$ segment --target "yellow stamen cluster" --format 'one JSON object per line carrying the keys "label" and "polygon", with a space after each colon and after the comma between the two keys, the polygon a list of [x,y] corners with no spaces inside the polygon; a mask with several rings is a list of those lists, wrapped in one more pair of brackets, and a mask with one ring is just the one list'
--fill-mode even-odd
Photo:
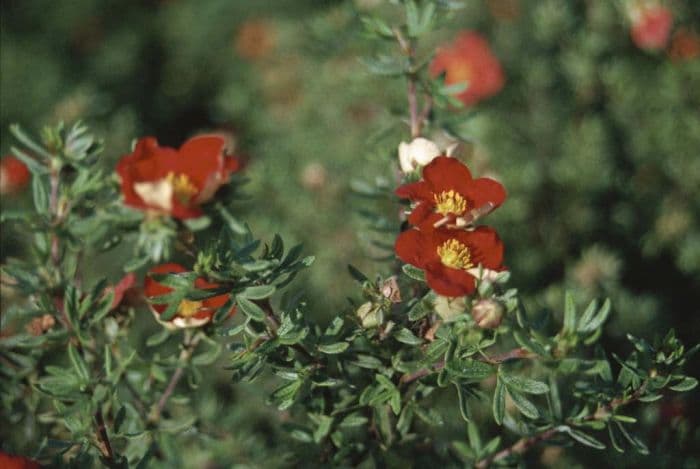
{"label": "yellow stamen cluster", "polygon": [[467,202],[463,196],[453,190],[443,191],[440,193],[435,195],[436,211],[441,214],[446,215],[449,213],[460,214],[466,211],[468,205]]}
{"label": "yellow stamen cluster", "polygon": [[166,177],[167,182],[172,186],[174,195],[182,202],[187,202],[198,192],[197,188],[186,174],[182,173],[176,174],[173,172],[169,172]]}
{"label": "yellow stamen cluster", "polygon": [[199,301],[194,301],[183,299],[180,303],[178,307],[177,314],[182,317],[189,317],[193,316],[202,309],[203,303]]}
{"label": "yellow stamen cluster", "polygon": [[437,248],[437,252],[443,264],[448,267],[458,269],[466,270],[473,267],[471,260],[471,254],[469,248],[454,238],[446,241]]}

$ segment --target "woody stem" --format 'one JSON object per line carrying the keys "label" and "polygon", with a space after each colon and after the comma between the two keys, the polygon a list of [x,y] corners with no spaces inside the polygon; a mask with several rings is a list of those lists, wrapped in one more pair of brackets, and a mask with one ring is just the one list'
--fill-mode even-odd
{"label": "woody stem", "polygon": [[184,374],[185,367],[200,340],[199,336],[192,337],[192,332],[186,329],[182,349],[178,360],[179,364],[175,371],[171,377],[166,388],[158,402],[154,408],[148,420],[156,424],[160,419],[162,412],[180,380]]}

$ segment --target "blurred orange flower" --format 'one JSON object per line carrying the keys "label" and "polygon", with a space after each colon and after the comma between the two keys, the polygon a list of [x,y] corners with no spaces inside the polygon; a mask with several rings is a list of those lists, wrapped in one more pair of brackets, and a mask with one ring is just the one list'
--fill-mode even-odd
{"label": "blurred orange flower", "polygon": [[125,204],[141,210],[167,214],[180,219],[194,218],[202,215],[200,205],[211,199],[220,186],[227,182],[230,174],[239,168],[239,160],[224,155],[224,139],[217,136],[197,136],[184,143],[179,150],[160,146],[154,137],[145,137],[138,141],[133,152],[123,157],[117,165],[116,170],[121,179],[121,186]]}
{"label": "blurred orange flower", "polygon": [[695,59],[700,57],[700,35],[693,31],[685,29],[681,29],[673,35],[668,53],[668,54],[671,59],[675,61],[685,61]]}
{"label": "blurred orange flower", "polygon": [[668,42],[673,22],[673,16],[671,11],[663,5],[657,4],[648,5],[635,5],[630,11],[630,15],[632,22],[632,27],[630,33],[634,43],[641,49],[653,51],[663,49]]}
{"label": "blurred orange flower", "polygon": [[250,20],[243,23],[238,31],[235,41],[235,48],[238,54],[243,58],[251,60],[258,60],[268,55],[274,47],[275,43],[274,29],[266,20]]}
{"label": "blurred orange flower", "polygon": [[1,195],[16,193],[26,186],[30,179],[31,175],[26,165],[18,159],[13,156],[7,155],[0,160],[0,193]]}
{"label": "blurred orange flower", "polygon": [[38,469],[41,467],[40,464],[35,461],[25,457],[17,455],[11,455],[0,451],[0,469]]}
{"label": "blurred orange flower", "polygon": [[437,53],[430,66],[430,73],[435,78],[444,72],[446,86],[465,82],[467,89],[455,95],[466,107],[496,94],[503,88],[505,81],[503,70],[498,59],[492,52],[486,39],[474,32],[468,31],[462,31],[452,44],[438,49]]}

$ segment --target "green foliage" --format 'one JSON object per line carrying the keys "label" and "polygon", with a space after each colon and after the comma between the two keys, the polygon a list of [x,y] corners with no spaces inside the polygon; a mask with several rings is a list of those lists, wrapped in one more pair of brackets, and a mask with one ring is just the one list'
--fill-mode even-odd
{"label": "green foliage", "polygon": [[[110,145],[106,148],[83,124],[47,126],[36,139],[14,124],[12,152],[32,171],[30,203],[2,210],[3,230],[22,241],[2,265],[3,286],[15,296],[3,306],[0,366],[3,450],[19,451],[58,466],[158,467],[220,465],[344,467],[539,465],[527,451],[544,443],[568,448],[564,462],[617,461],[658,450],[649,433],[650,416],[669,395],[692,391],[699,383],[687,368],[698,347],[687,349],[673,331],[649,343],[651,317],[662,326],[687,324],[687,308],[671,312],[693,294],[677,290],[697,278],[693,214],[695,115],[697,63],[675,64],[631,50],[614,23],[617,13],[603,3],[555,5],[523,0],[515,23],[503,25],[487,17],[482,2],[393,1],[361,14],[346,4],[319,9],[281,1],[281,10],[301,8],[307,36],[296,36],[289,23],[277,23],[284,53],[303,51],[310,62],[225,63],[217,51],[230,32],[224,20],[250,8],[218,0],[207,3],[178,2],[158,8],[159,25],[146,25],[144,6],[122,9],[130,25],[108,25],[97,55],[83,52],[90,41],[74,39],[86,77],[96,80],[74,90],[63,82],[83,68],[58,71],[48,47],[33,56],[46,74],[33,97],[7,97],[12,119],[34,120],[55,90],[95,121]],[[509,287],[509,271],[487,280],[480,271],[475,294],[447,319],[420,269],[396,263],[393,244],[401,224],[395,190],[396,143],[407,136],[397,98],[405,99],[405,85],[423,107],[417,133],[480,142],[471,148],[470,166],[499,172],[511,195],[493,224],[503,228],[514,281],[527,295]],[[171,115],[207,114],[210,127],[242,126],[242,148],[258,150],[262,163],[251,162],[251,183],[236,174],[197,219],[182,221],[125,208],[113,172],[115,155],[124,154],[137,128],[152,131],[173,142],[198,124]],[[489,32],[510,81],[505,91],[475,111],[464,110],[454,95],[465,88],[427,77],[435,39],[467,24]],[[147,301],[167,305],[155,324],[145,301],[118,295],[114,280],[126,272],[144,273],[154,262],[185,261],[191,272],[147,275],[171,291]],[[227,298],[208,324],[181,331],[171,327],[184,302],[200,302],[223,295]],[[38,15],[63,34],[101,10],[89,0],[58,15]],[[314,173],[304,193],[292,176],[317,162],[306,157],[331,153],[332,184]],[[471,315],[473,305],[485,299],[503,307],[503,319],[483,329]],[[29,56],[18,39],[23,17],[37,7],[28,2],[27,12],[7,10],[18,22],[4,48],[12,58]],[[359,226],[372,263],[341,245]],[[649,282],[635,273],[654,266],[658,296],[636,295]],[[344,33],[363,36],[350,51],[353,66],[343,63]],[[347,183],[359,208],[354,219],[339,193]],[[140,60],[152,40],[162,50],[157,65]],[[155,91],[131,76],[163,76]],[[2,89],[17,83],[23,66],[4,67],[13,70]],[[290,240],[305,240],[317,256],[308,256]],[[360,51],[369,74],[360,74],[355,56]],[[692,12],[678,6],[679,19],[692,22]],[[678,335],[696,338],[694,321]],[[333,93],[306,91],[320,84],[333,87]],[[579,300],[609,296],[614,300],[594,300],[581,310]],[[256,73],[265,75],[269,88],[258,88]],[[338,306],[352,284],[348,306]],[[279,152],[286,161],[264,162]],[[33,104],[22,112],[15,99]],[[197,287],[200,277],[217,286]],[[240,67],[249,73],[235,82]]]}

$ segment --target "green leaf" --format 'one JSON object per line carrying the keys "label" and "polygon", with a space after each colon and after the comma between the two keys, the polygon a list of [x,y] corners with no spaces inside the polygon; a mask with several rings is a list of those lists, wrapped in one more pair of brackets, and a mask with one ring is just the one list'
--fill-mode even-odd
{"label": "green leaf", "polygon": [[404,264],[402,267],[402,271],[409,277],[414,280],[422,282],[425,282],[425,275],[424,271],[412,265],[408,264]]}
{"label": "green leaf", "polygon": [[684,376],[680,381],[673,385],[669,386],[671,390],[679,392],[686,392],[691,390],[695,388],[698,384],[698,379],[688,376]]}
{"label": "green leaf", "polygon": [[170,330],[164,329],[152,335],[146,340],[146,346],[151,347],[159,345],[166,341],[170,336]]}
{"label": "green leaf", "polygon": [[620,432],[627,440],[631,444],[633,448],[641,454],[649,454],[649,451],[647,447],[639,438],[634,435],[630,434],[624,426],[618,421],[614,420],[614,422]]}
{"label": "green leaf", "polygon": [[351,276],[356,280],[361,283],[368,281],[368,278],[360,271],[352,265],[348,264],[347,268]]}
{"label": "green leaf", "polygon": [[88,369],[87,365],[84,360],[80,355],[74,345],[70,344],[68,348],[68,354],[71,362],[78,376],[83,383],[86,384],[88,383],[90,378]]}
{"label": "green leaf", "polygon": [[398,341],[405,344],[410,345],[419,345],[423,343],[422,339],[415,336],[410,330],[406,328],[402,328],[394,334],[394,338]]}
{"label": "green leaf", "polygon": [[494,419],[498,425],[502,425],[503,420],[505,415],[505,392],[506,394],[505,386],[500,378],[500,374],[498,376],[494,393],[492,409],[494,417]]}
{"label": "green leaf", "polygon": [[418,36],[420,27],[420,13],[417,5],[414,0],[410,0],[405,3],[406,17],[406,22],[408,34],[410,37],[414,37]]}
{"label": "green leaf", "polygon": [[580,333],[585,329],[586,325],[591,321],[595,314],[598,309],[598,301],[593,299],[588,306],[579,320],[577,329]]}
{"label": "green leaf", "polygon": [[525,416],[530,418],[535,419],[539,417],[539,413],[535,405],[522,394],[510,388],[506,387],[507,390],[515,405],[521,413]]}
{"label": "green leaf", "polygon": [[607,426],[609,437],[609,438],[614,449],[620,453],[624,453],[624,449],[622,447],[618,442],[616,437],[615,434],[614,428],[612,424],[611,424]]}
{"label": "green leaf", "polygon": [[579,430],[566,426],[558,427],[570,436],[575,440],[584,445],[597,449],[602,450],[606,448],[605,444],[604,444],[595,438]]}
{"label": "green leaf", "polygon": [[466,393],[462,390],[462,385],[458,383],[454,383],[457,391],[459,408],[462,418],[471,425],[471,421],[470,419]]}
{"label": "green leaf", "polygon": [[595,316],[594,316],[584,324],[582,322],[579,326],[579,332],[588,333],[594,331],[600,327],[605,321],[608,317],[610,313],[611,309],[611,304],[609,299],[606,299],[605,301]]}
{"label": "green leaf", "polygon": [[239,295],[236,298],[236,302],[240,310],[249,317],[254,320],[259,322],[263,322],[265,318],[265,313],[262,308],[253,302],[246,298]]}
{"label": "green leaf", "polygon": [[468,436],[468,440],[471,446],[476,452],[478,455],[481,451],[482,447],[482,442],[479,433],[477,425],[473,422],[469,422],[467,425]]}
{"label": "green leaf", "polygon": [[313,436],[314,442],[319,443],[327,436],[329,432],[334,419],[333,417],[324,415],[320,415],[318,419],[318,426],[314,432]]}
{"label": "green leaf", "polygon": [[276,290],[275,286],[269,285],[262,285],[258,286],[254,286],[248,287],[242,292],[239,295],[247,299],[258,300],[267,298],[271,296]]}
{"label": "green leaf", "polygon": [[210,346],[208,350],[193,357],[191,362],[195,365],[202,366],[210,365],[214,363],[218,357],[220,353],[222,348],[221,344],[217,343],[213,341],[209,341]]}
{"label": "green leaf", "polygon": [[576,307],[574,299],[572,294],[567,291],[565,295],[565,300],[564,321],[563,330],[566,334],[566,332],[574,332],[576,325]]}
{"label": "green leaf", "polygon": [[508,387],[521,392],[529,394],[545,394],[549,392],[549,386],[545,383],[530,379],[508,374],[501,368],[501,378]]}
{"label": "green leaf", "polygon": [[341,353],[346,350],[349,346],[349,342],[336,342],[338,343],[327,344],[318,346],[318,350],[326,354],[337,354]]}
{"label": "green leaf", "polygon": [[344,427],[354,427],[361,426],[367,423],[368,419],[360,414],[356,412],[350,414],[343,419],[339,425],[339,426]]}
{"label": "green leaf", "polygon": [[440,414],[435,410],[431,408],[423,408],[417,405],[413,407],[416,416],[417,416],[424,422],[429,425],[434,426],[443,426],[444,422]]}
{"label": "green leaf", "polygon": [[494,373],[494,366],[484,362],[466,358],[468,359],[451,359],[446,362],[445,370],[461,379],[471,381],[480,381],[490,376]]}
{"label": "green leaf", "polygon": [[49,209],[49,199],[48,192],[46,188],[42,177],[38,175],[32,176],[32,188],[33,200],[36,211],[40,214],[47,214]]}

